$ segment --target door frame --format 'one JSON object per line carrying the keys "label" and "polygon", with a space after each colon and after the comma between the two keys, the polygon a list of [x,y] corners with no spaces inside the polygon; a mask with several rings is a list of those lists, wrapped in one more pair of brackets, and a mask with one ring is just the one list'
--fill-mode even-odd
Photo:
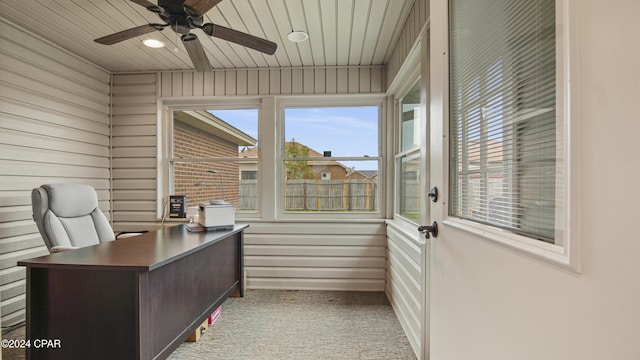
{"label": "door frame", "polygon": [[[421,178],[421,185],[424,191],[421,198],[421,220],[421,224],[425,225],[433,223],[433,206],[439,202],[432,202],[427,195],[432,187],[438,183],[434,181],[431,168],[432,138],[430,108],[430,85],[431,81],[430,64],[430,32],[429,25],[430,21],[428,20],[420,43],[421,73],[420,79],[421,85],[421,104],[423,117],[422,122],[423,127],[421,133],[421,148],[420,152],[421,160],[421,173],[426,175]],[[422,264],[421,268],[422,272],[422,319],[421,327],[422,337],[422,359],[427,360],[430,358],[430,296],[431,292],[430,281],[431,267],[430,254],[432,253],[431,248],[434,239],[433,236],[426,240],[422,250]]]}

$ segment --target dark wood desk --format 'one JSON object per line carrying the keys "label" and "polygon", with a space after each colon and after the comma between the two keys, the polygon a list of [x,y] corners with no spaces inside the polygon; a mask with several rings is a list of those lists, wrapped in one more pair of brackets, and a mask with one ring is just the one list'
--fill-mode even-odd
{"label": "dark wood desk", "polygon": [[237,225],[230,231],[188,232],[183,224],[165,229],[107,243],[18,262],[27,268],[27,338],[32,346],[27,349],[27,359],[165,359],[230,295],[243,296],[243,231],[248,225]]}

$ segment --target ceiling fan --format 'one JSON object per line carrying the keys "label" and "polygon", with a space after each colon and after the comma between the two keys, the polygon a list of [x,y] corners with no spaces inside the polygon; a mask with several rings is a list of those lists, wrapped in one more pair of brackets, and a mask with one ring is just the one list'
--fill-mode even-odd
{"label": "ceiling fan", "polygon": [[164,23],[151,23],[122,31],[93,40],[101,44],[110,45],[156,31],[161,31],[166,27],[171,27],[172,30],[181,35],[181,39],[196,70],[201,72],[213,70],[198,37],[190,31],[199,27],[207,35],[225,40],[271,55],[275,53],[277,44],[267,40],[222,26],[211,23],[203,23],[203,15],[223,0],[158,0],[156,5],[147,0],[129,0],[158,15]]}

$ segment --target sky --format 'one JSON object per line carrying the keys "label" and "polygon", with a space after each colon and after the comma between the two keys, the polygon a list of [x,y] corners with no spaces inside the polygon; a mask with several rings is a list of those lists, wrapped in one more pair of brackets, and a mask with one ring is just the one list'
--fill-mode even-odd
{"label": "sky", "polygon": [[[293,138],[297,142],[303,144],[320,153],[331,151],[333,157],[343,157],[378,156],[378,114],[379,108],[375,106],[365,107],[347,107],[285,108],[285,139],[290,142]],[[235,127],[257,139],[258,109],[242,109],[240,110],[211,110],[213,114]],[[342,161],[346,165],[361,170],[377,169],[377,161],[365,161],[348,162]]]}

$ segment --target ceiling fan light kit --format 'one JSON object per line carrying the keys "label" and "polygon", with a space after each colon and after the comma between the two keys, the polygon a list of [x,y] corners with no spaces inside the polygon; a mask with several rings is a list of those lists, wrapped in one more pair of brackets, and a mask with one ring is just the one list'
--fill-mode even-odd
{"label": "ceiling fan light kit", "polygon": [[165,43],[159,40],[151,38],[147,39],[142,40],[142,43],[146,46],[152,48],[161,48],[165,47]]}
{"label": "ceiling fan light kit", "polygon": [[303,31],[292,31],[287,35],[287,39],[293,42],[297,43],[306,41],[309,37],[307,33]]}
{"label": "ceiling fan light kit", "polygon": [[[267,40],[242,32],[211,23],[203,23],[203,15],[223,0],[158,0],[157,5],[147,0],[129,0],[158,15],[166,23],[162,24],[151,23],[122,31],[96,39],[95,42],[106,45],[111,45],[156,31],[161,31],[166,27],[170,27],[175,33],[179,34],[196,71],[202,72],[212,70],[211,66],[204,49],[197,36],[190,31],[194,29],[200,29],[207,35],[235,43],[270,55],[274,54],[277,48],[277,44]],[[155,39],[147,39],[142,42],[150,40]]]}

